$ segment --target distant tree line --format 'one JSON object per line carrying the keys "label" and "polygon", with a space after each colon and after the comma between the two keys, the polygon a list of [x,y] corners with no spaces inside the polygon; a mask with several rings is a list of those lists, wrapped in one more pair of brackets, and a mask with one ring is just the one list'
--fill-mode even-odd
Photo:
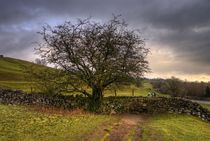
{"label": "distant tree line", "polygon": [[155,89],[159,92],[164,94],[168,94],[175,97],[180,97],[195,98],[210,97],[210,83],[200,82],[193,82],[183,81],[177,78],[173,77],[169,78],[171,79],[152,79],[151,82],[154,88]]}

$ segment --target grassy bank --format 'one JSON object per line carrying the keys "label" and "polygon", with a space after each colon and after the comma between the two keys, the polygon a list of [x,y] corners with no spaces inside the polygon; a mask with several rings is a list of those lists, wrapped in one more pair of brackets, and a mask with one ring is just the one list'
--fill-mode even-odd
{"label": "grassy bank", "polygon": [[143,130],[143,141],[192,141],[209,141],[210,139],[210,124],[199,119],[191,116],[185,115],[181,115],[167,114],[165,115],[159,115],[151,117],[151,119],[144,125]]}
{"label": "grassy bank", "polygon": [[114,121],[116,119],[114,117],[99,115],[69,115],[49,114],[40,112],[32,111],[25,107],[19,106],[14,106],[0,105],[0,140],[4,141],[13,140],[25,140],[29,141],[36,140],[42,141],[47,140],[55,141],[60,140],[67,140],[76,141],[87,136],[91,132],[97,127],[106,122],[108,124]]}

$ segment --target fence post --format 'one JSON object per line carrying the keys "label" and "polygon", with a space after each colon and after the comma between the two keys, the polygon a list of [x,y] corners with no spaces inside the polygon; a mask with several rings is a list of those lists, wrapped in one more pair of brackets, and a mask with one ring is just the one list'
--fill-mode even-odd
{"label": "fence post", "polygon": [[117,95],[116,88],[115,90],[114,88],[114,92],[115,98]]}
{"label": "fence post", "polygon": [[134,89],[132,89],[132,96],[134,96]]}

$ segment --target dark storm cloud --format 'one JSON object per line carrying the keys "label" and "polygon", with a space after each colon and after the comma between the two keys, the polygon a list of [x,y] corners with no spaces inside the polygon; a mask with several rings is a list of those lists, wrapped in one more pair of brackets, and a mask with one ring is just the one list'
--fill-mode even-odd
{"label": "dark storm cloud", "polygon": [[[210,1],[206,0],[198,0],[168,1],[153,1],[153,3],[146,3],[141,12],[139,16],[137,15],[129,19],[135,18],[131,21],[135,21],[138,26],[138,17],[146,28],[146,32],[149,32],[149,37],[154,44],[158,45],[158,47],[167,47],[174,51],[175,58],[174,62],[178,60],[178,61],[183,62],[176,66],[175,65],[170,68],[163,68],[162,71],[166,72],[170,70],[173,71],[175,70],[186,73],[194,74],[205,73],[210,74],[210,13]],[[133,12],[137,14],[137,11]],[[170,62],[173,64],[173,61]]]}
{"label": "dark storm cloud", "polygon": [[[44,0],[35,0],[31,1],[25,0],[1,0],[1,4],[0,7],[1,11],[0,15],[1,23],[9,23],[13,24],[15,22],[26,22],[26,20],[31,20],[36,19],[41,17],[56,16],[74,16],[72,15],[79,16],[87,16],[96,15],[100,16],[103,15],[110,16],[110,13],[119,12],[119,13],[124,11],[127,6],[129,6],[129,2],[125,0],[123,1],[119,0],[113,1],[109,0],[105,1],[93,0]],[[130,5],[130,9],[131,7],[133,5]],[[103,18],[105,17],[101,17],[99,18]]]}
{"label": "dark storm cloud", "polygon": [[164,0],[160,2],[156,1],[156,3],[151,5],[149,3],[145,10],[143,15],[142,15],[146,21],[147,22],[156,27],[161,28],[167,28],[177,30],[185,30],[191,28],[209,25],[210,21],[210,13],[209,15],[210,1],[208,0],[172,0],[170,1],[168,0]]}
{"label": "dark storm cloud", "polygon": [[157,42],[162,45],[168,46],[172,49],[173,49],[177,56],[177,59],[181,59],[183,58],[188,60],[191,61],[200,63],[204,65],[209,65],[210,61],[210,53],[209,55],[210,49],[210,27],[209,25],[208,30],[206,28],[205,31],[195,31],[199,29],[196,29],[192,28],[192,29],[180,31],[178,30],[174,30],[163,34],[159,34],[159,36],[155,39],[156,41]]}
{"label": "dark storm cloud", "polygon": [[[162,48],[166,47],[174,51],[175,59],[183,61],[183,63],[188,63],[187,67],[180,65],[178,70],[188,73],[208,73],[210,72],[209,68],[205,67],[204,69],[195,69],[193,66],[210,66],[210,13],[210,0],[131,0],[29,0],[0,0],[0,53],[7,53],[14,52],[22,49],[32,48],[30,43],[36,40],[37,38],[36,32],[39,31],[44,23],[51,23],[55,24],[58,20],[62,21],[68,19],[75,19],[75,18],[92,16],[97,19],[104,20],[110,18],[111,14],[122,14],[123,18],[133,27],[142,29],[149,40],[148,41]],[[169,71],[169,68],[159,69],[160,71]],[[176,71],[176,66],[169,66]],[[149,48],[156,48],[152,46]]]}
{"label": "dark storm cloud", "polygon": [[37,38],[37,35],[35,35],[34,31],[26,31],[22,30],[21,32],[14,32],[16,33],[8,32],[2,32],[0,31],[1,35],[0,33],[0,54],[8,54],[14,52],[16,52],[18,55],[18,52],[28,48],[31,47],[34,42],[36,42]]}

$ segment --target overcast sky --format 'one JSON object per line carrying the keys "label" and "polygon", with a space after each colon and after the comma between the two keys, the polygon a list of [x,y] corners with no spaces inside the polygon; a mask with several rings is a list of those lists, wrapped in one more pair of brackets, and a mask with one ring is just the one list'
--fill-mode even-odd
{"label": "overcast sky", "polygon": [[210,0],[0,0],[0,54],[4,54],[4,55],[32,61],[35,57],[33,50],[35,46],[34,42],[39,41],[39,35],[36,33],[41,30],[41,26],[47,23],[51,25],[55,25],[63,22],[67,20],[75,21],[78,18],[85,18],[91,16],[96,20],[103,21],[110,19],[112,14],[118,15],[119,13],[125,19],[131,28],[140,29],[144,38],[146,38],[146,47],[151,48],[151,53],[148,58],[153,73],[147,74],[148,77],[161,77],[165,78],[173,75],[182,79],[210,81]]}

